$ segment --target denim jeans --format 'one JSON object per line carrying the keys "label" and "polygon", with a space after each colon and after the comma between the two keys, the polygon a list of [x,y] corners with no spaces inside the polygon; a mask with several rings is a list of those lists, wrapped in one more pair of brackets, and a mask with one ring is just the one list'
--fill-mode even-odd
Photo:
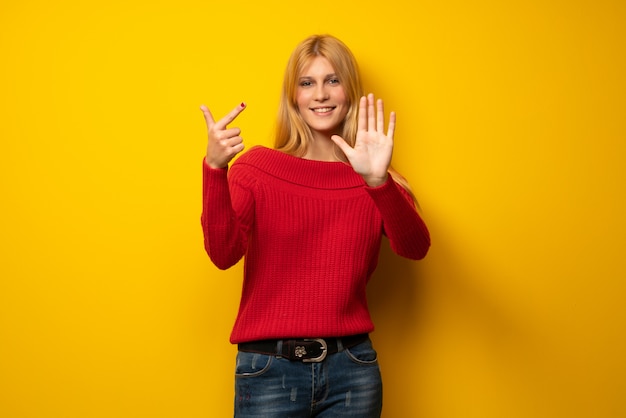
{"label": "denim jeans", "polygon": [[286,359],[281,357],[238,351],[235,379],[235,418],[266,418],[343,417],[376,418],[380,417],[382,406],[382,381],[376,353],[369,340],[335,354],[328,355],[324,361],[319,363],[305,363]]}

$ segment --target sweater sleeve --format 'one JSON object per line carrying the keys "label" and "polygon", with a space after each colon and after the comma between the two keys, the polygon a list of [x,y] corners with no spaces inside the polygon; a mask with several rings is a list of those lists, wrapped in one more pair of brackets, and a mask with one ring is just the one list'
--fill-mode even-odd
{"label": "sweater sleeve", "polygon": [[383,219],[384,234],[389,238],[391,247],[398,255],[415,260],[419,260],[425,257],[430,247],[430,235],[426,225],[417,211],[413,201],[408,193],[389,176],[387,182],[378,187],[365,187],[367,193],[371,196]]}
{"label": "sweater sleeve", "polygon": [[203,231],[205,250],[214,264],[221,269],[226,269],[237,263],[245,254],[247,246],[247,234],[252,217],[253,203],[250,191],[228,179],[228,169],[214,169],[209,167],[203,159],[203,205],[201,219]]}

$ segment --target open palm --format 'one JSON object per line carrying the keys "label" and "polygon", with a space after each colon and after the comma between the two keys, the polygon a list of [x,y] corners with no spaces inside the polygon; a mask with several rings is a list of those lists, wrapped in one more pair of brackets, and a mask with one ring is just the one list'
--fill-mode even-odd
{"label": "open palm", "polygon": [[373,94],[369,94],[367,97],[363,96],[360,101],[357,134],[355,143],[353,148],[339,135],[334,135],[332,139],[344,153],[353,169],[364,178],[367,184],[373,187],[381,185],[386,181],[393,150],[393,137],[395,126],[395,113],[391,111],[387,132],[384,132],[384,112],[383,101],[379,98],[376,102]]}

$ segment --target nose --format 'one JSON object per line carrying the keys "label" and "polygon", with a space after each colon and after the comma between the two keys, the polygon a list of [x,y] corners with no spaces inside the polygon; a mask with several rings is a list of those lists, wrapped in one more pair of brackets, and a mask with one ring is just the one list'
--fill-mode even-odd
{"label": "nose", "polygon": [[319,101],[323,101],[329,99],[328,88],[326,84],[327,83],[320,83],[315,87],[314,98],[315,100]]}

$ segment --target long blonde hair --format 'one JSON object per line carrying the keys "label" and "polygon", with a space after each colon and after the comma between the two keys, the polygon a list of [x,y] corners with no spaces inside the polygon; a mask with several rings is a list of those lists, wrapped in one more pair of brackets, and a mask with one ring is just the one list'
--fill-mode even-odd
{"label": "long blonde hair", "polygon": [[[289,59],[285,72],[276,126],[275,145],[276,149],[295,156],[301,157],[305,155],[313,139],[312,133],[299,111],[297,104],[297,94],[298,80],[310,59],[317,56],[321,56],[327,59],[332,66],[346,94],[349,109],[344,120],[341,135],[350,146],[354,146],[357,134],[359,101],[363,94],[361,79],[357,62],[353,54],[343,42],[331,35],[313,35],[302,41],[295,49]],[[417,202],[406,179],[397,172],[393,167],[389,167],[389,172],[395,181],[399,184],[409,193],[416,204]],[[346,161],[346,157],[340,149],[335,146],[335,154],[339,160]]]}

